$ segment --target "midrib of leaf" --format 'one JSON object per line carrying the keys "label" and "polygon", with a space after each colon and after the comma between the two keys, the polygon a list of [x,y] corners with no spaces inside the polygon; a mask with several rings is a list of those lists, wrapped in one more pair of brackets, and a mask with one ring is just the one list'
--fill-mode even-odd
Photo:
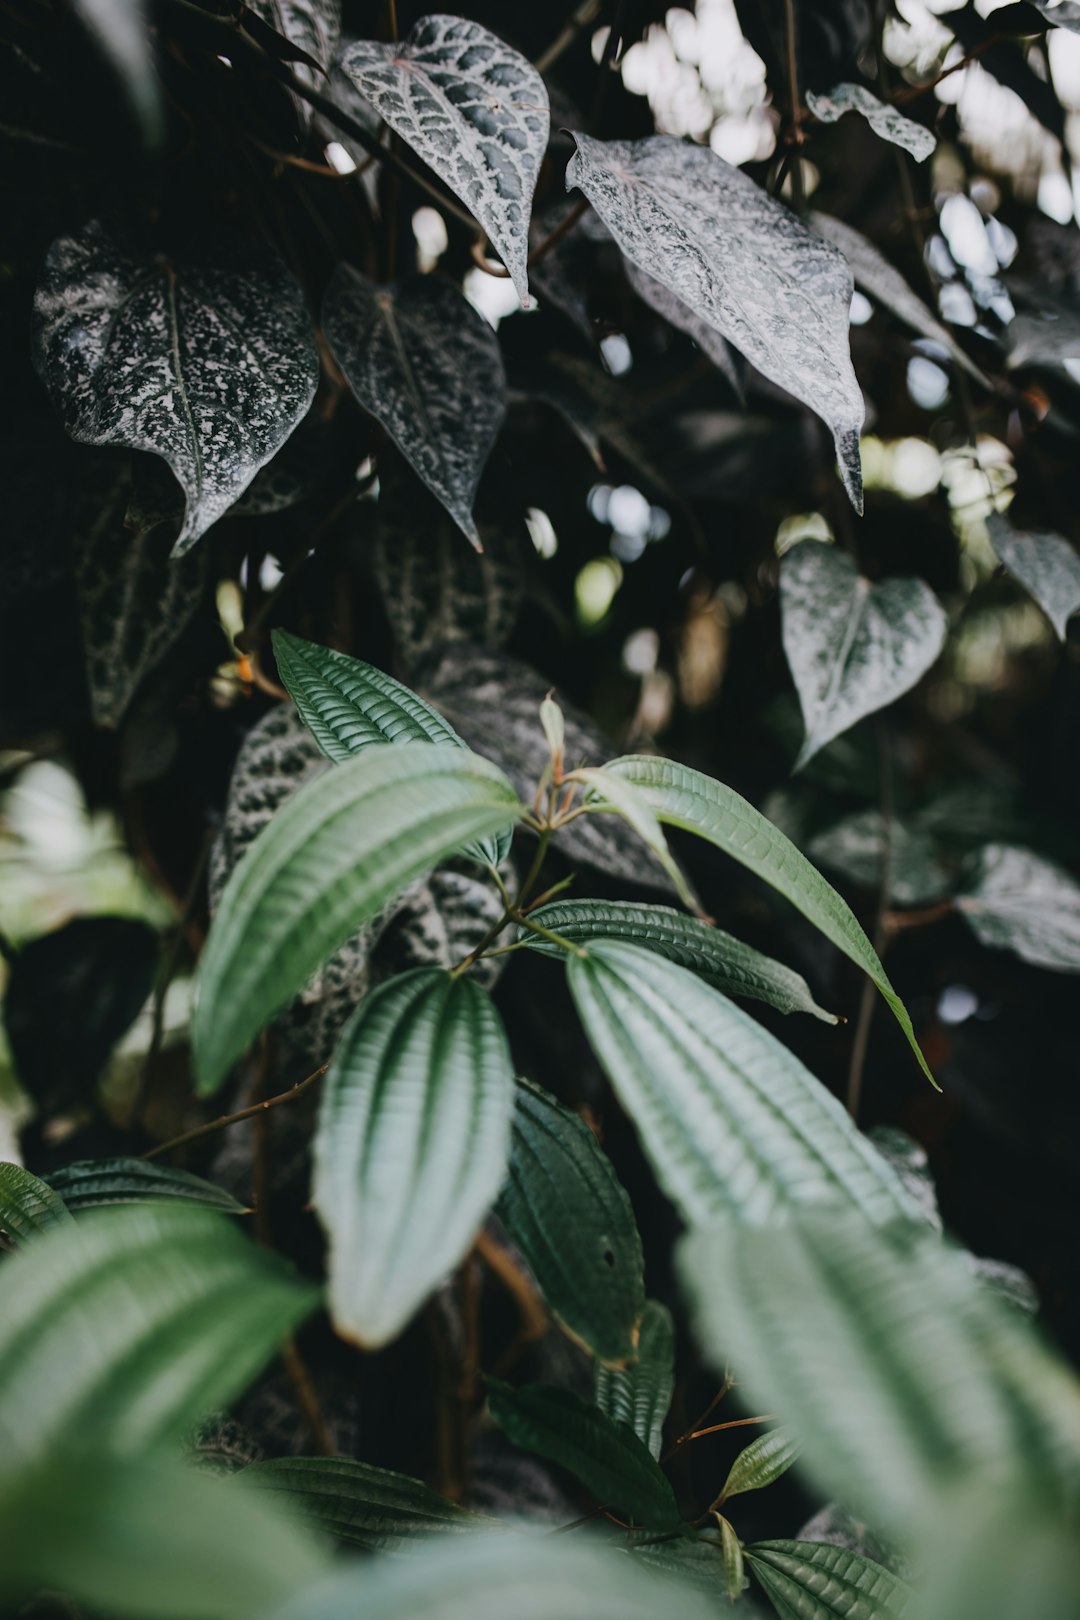
{"label": "midrib of leaf", "polygon": [[[195,498],[188,506],[197,506],[202,499],[204,478],[203,462],[183,371],[180,350],[180,327],[176,273],[172,265],[165,265],[166,302],[170,337],[170,348],[176,384],[193,457],[196,478],[195,487]],[[185,512],[185,530],[187,526],[187,513]]]}
{"label": "midrib of leaf", "polygon": [[424,431],[444,479],[450,482],[450,473],[445,461],[439,435],[429,413],[427,405],[417,379],[397,320],[392,295],[383,291],[377,291],[374,300],[377,309],[384,320],[407,383],[408,391],[423,425]]}

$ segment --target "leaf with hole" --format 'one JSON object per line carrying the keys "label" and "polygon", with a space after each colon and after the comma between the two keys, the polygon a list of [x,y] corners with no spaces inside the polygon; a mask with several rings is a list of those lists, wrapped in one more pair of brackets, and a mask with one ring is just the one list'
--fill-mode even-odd
{"label": "leaf with hole", "polygon": [[274,1457],[243,1469],[243,1483],[280,1500],[289,1511],[346,1547],[380,1552],[408,1550],[417,1541],[430,1536],[465,1533],[496,1529],[495,1521],[449,1501],[418,1479],[346,1457]]}
{"label": "leaf with hole", "polygon": [[731,1467],[718,1500],[718,1505],[727,1501],[730,1497],[769,1486],[784,1474],[798,1458],[801,1444],[794,1437],[782,1429],[775,1429],[761,1435],[742,1450]]}
{"label": "leaf with hole", "polygon": [[1014,529],[1004,514],[994,513],[986,520],[990,541],[1002,562],[1045,612],[1061,642],[1066,641],[1068,621],[1080,608],[1080,558],[1069,542],[1057,534],[1044,532],[1025,532]]}
{"label": "leaf with hole", "polygon": [[71,1218],[64,1201],[51,1186],[16,1163],[0,1160],[0,1230],[16,1244],[21,1245],[57,1225],[70,1224]]}
{"label": "leaf with hole", "polygon": [[230,1214],[245,1213],[245,1208],[224,1189],[184,1170],[139,1158],[117,1156],[75,1161],[49,1174],[46,1182],[72,1212],[113,1204],[192,1204]]}
{"label": "leaf with hole", "polygon": [[907,151],[920,163],[936,149],[937,141],[932,131],[902,114],[896,107],[882,101],[864,86],[856,83],[840,83],[823,95],[807,90],[806,101],[810,112],[822,123],[833,124],[851,111],[861,115],[880,138]]}
{"label": "leaf with hole", "polygon": [[630,1427],[655,1458],[660,1458],[664,1422],[667,1416],[674,1384],[675,1331],[671,1312],[660,1301],[648,1300],[642,1313],[634,1363],[627,1367],[610,1367],[598,1362],[594,1370],[593,1402],[609,1417]]}
{"label": "leaf with hole", "polygon": [[507,1174],[495,1210],[508,1235],[524,1257],[546,1302],[571,1334],[587,1346],[601,1361],[624,1362],[635,1356],[635,1335],[645,1302],[642,1248],[631,1204],[608,1159],[585,1122],[538,1086],[519,1080]]}
{"label": "leaf with hole", "polygon": [[310,321],[300,289],[275,254],[242,246],[220,246],[174,258],[151,254],[114,236],[97,220],[51,246],[35,297],[35,359],[39,373],[71,436],[80,442],[149,451],[168,462],[188,503],[174,552],[182,555],[234,503],[302,419],[314,394],[319,367]]}
{"label": "leaf with hole", "polygon": [[954,902],[978,940],[990,948],[1007,950],[1037,966],[1065,972],[1080,972],[1080,887],[1068,871],[1030,851],[1001,844],[988,844],[980,853],[976,875]]}
{"label": "leaf with hole", "polygon": [[806,1541],[761,1541],[744,1547],[744,1559],[783,1620],[907,1620],[915,1610],[915,1593],[884,1567],[844,1547]]}

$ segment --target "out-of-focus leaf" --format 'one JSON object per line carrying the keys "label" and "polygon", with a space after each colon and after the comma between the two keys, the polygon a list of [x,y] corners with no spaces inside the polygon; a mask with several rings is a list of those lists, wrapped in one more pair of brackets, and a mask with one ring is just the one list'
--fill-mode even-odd
{"label": "out-of-focus leaf", "polygon": [[981,943],[993,948],[1006,949],[1037,966],[1080,973],[1080,887],[1068,872],[1031,852],[1001,844],[989,844],[982,850],[976,879],[954,902]]}
{"label": "out-of-focus leaf", "polygon": [[987,527],[992,545],[1003,563],[1040,606],[1051,621],[1060,640],[1065,642],[1068,622],[1080,607],[1080,558],[1070,544],[1059,535],[1045,532],[1023,532],[1015,530],[1003,514],[995,513],[988,518]]}
{"label": "out-of-focus leaf", "polygon": [[674,1383],[675,1333],[671,1312],[660,1301],[648,1300],[642,1313],[635,1362],[630,1367],[612,1368],[598,1362],[594,1370],[594,1403],[610,1417],[632,1428],[655,1459],[660,1457],[663,1427],[669,1407]]}
{"label": "out-of-focus leaf", "polygon": [[143,0],[73,0],[73,9],[119,77],[123,90],[148,145],[157,145],[163,130],[161,90],[157,75],[147,9]]}
{"label": "out-of-focus leaf", "polygon": [[808,852],[816,864],[861,885],[877,889],[881,885],[886,847],[890,872],[890,897],[895,904],[913,906],[940,899],[950,891],[952,882],[938,858],[935,840],[920,826],[892,819],[887,834],[881,812],[871,809],[853,813],[814,836],[808,844]]}
{"label": "out-of-focus leaf", "polygon": [[433,1535],[468,1533],[496,1528],[493,1520],[452,1503],[419,1480],[346,1457],[282,1457],[254,1463],[243,1471],[243,1483],[279,1498],[289,1510],[345,1546],[372,1551],[402,1551],[420,1539]]}
{"label": "out-of-focus leaf", "polygon": [[895,107],[883,102],[864,86],[854,83],[842,83],[835,86],[826,94],[806,93],[807,106],[816,118],[823,123],[835,123],[850,111],[860,114],[879,137],[906,150],[919,162],[925,160],[935,149],[937,142],[933,132],[905,116]]}
{"label": "out-of-focus leaf", "polygon": [[48,1184],[72,1212],[105,1205],[175,1203],[193,1204],[231,1214],[244,1213],[244,1208],[225,1189],[183,1170],[138,1158],[118,1156],[72,1162],[47,1176]]}
{"label": "out-of-focus leaf", "polygon": [[1080,4],[1075,0],[1027,0],[1047,22],[1074,32],[1080,32]]}
{"label": "out-of-focus leaf", "polygon": [[767,1487],[783,1475],[799,1457],[800,1445],[794,1437],[781,1428],[763,1434],[746,1446],[733,1463],[717,1502],[723,1503],[732,1496]]}
{"label": "out-of-focus leaf", "polygon": [[71,1218],[64,1202],[50,1186],[18,1164],[2,1161],[0,1165],[0,1230],[20,1246],[53,1226],[70,1223]]}
{"label": "out-of-focus leaf", "polygon": [[906,1620],[915,1610],[915,1593],[885,1568],[854,1552],[828,1544],[798,1541],[761,1541],[743,1548],[746,1562],[784,1620]]}
{"label": "out-of-focus leaf", "polygon": [[1037,313],[1018,313],[1007,327],[1004,336],[1008,352],[1008,367],[1014,370],[1029,366],[1052,368],[1062,367],[1065,361],[1080,359],[1080,314],[1067,305],[1046,303]]}

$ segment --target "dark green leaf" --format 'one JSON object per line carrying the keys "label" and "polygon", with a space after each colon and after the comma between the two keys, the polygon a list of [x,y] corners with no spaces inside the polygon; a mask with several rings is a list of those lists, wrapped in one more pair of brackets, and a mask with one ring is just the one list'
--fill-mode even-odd
{"label": "dark green leaf", "polygon": [[880,1565],[846,1548],[805,1541],[762,1541],[743,1548],[746,1561],[783,1620],[903,1620],[914,1611],[915,1596],[908,1587]]}
{"label": "dark green leaf", "polygon": [[243,1483],[279,1497],[290,1511],[345,1545],[371,1551],[398,1551],[427,1536],[468,1532],[495,1528],[493,1520],[455,1505],[417,1479],[345,1457],[283,1457],[253,1464],[243,1471]]}
{"label": "dark green leaf", "polygon": [[46,1181],[72,1212],[112,1204],[182,1203],[198,1205],[225,1213],[243,1213],[244,1207],[222,1188],[186,1171],[139,1158],[119,1156],[73,1162],[50,1174]]}
{"label": "dark green leaf", "polygon": [[674,1385],[675,1332],[670,1311],[660,1301],[648,1300],[642,1314],[634,1364],[624,1368],[610,1368],[598,1362],[594,1370],[594,1402],[609,1417],[630,1427],[655,1458],[660,1458],[663,1429]]}
{"label": "dark green leaf", "polygon": [[64,1202],[51,1187],[18,1164],[0,1160],[0,1230],[20,1246],[51,1227],[70,1223],[71,1219]]}
{"label": "dark green leaf", "polygon": [[764,1433],[743,1449],[731,1467],[718,1501],[722,1503],[735,1495],[767,1487],[783,1475],[797,1459],[801,1448],[799,1442],[784,1430],[778,1429]]}

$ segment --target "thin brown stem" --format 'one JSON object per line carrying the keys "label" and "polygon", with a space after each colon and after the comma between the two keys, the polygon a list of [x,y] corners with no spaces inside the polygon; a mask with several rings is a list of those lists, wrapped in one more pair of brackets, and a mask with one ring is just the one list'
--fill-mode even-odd
{"label": "thin brown stem", "polygon": [[686,1438],[688,1442],[731,1429],[757,1425],[768,1422],[776,1421],[776,1414],[770,1413],[728,1421],[691,1432]]}
{"label": "thin brown stem", "polygon": [[293,1339],[289,1338],[281,1348],[281,1359],[291,1383],[299,1405],[307,1422],[316,1451],[321,1456],[332,1457],[338,1454],[307,1367],[301,1356]]}
{"label": "thin brown stem", "polygon": [[789,138],[794,148],[794,159],[791,167],[792,189],[792,199],[796,213],[803,213],[805,202],[800,149],[803,138],[800,122],[801,118],[801,100],[799,91],[795,0],[784,0],[786,67],[790,116]]}
{"label": "thin brown stem", "polygon": [[688,1429],[678,1436],[660,1460],[662,1465],[666,1464],[690,1439],[727,1395],[734,1386],[734,1380],[729,1371],[725,1375],[721,1386],[703,1410],[698,1415]]}
{"label": "thin brown stem", "polygon": [[223,1116],[194,1128],[146,1152],[142,1157],[147,1160],[155,1159],[191,1142],[245,1120],[267,1110],[295,1100],[320,1079],[328,1071],[329,1063],[325,1063],[287,1091],[256,1103],[234,1113]]}
{"label": "thin brown stem", "polygon": [[569,233],[583,216],[589,207],[588,199],[582,197],[547,235],[532,250],[528,255],[527,264],[530,268],[541,259],[564,237]]}

